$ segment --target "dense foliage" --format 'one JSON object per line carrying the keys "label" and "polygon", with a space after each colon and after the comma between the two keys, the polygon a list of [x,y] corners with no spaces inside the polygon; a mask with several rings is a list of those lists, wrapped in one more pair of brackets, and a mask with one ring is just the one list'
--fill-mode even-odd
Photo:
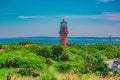
{"label": "dense foliage", "polygon": [[25,40],[26,41],[22,41],[17,44],[24,46],[28,44],[33,44],[33,42]]}
{"label": "dense foliage", "polygon": [[[98,72],[101,75],[107,75],[110,70],[104,62],[104,60],[108,59],[117,58],[120,56],[120,47],[119,45],[101,44],[94,44],[88,45],[88,53],[86,53],[86,45],[82,44],[72,44],[68,47],[62,47],[58,45],[46,45],[42,44],[38,45],[39,44],[33,44],[32,42],[28,42],[24,41],[25,42],[21,42],[18,44],[10,44],[4,45],[6,44],[0,45],[0,49],[3,49],[1,50],[0,51],[0,78],[4,79],[6,76],[7,75],[14,75],[16,74],[24,76],[31,76],[35,77],[40,76],[45,78],[45,76],[49,76],[48,73],[53,76],[54,76],[61,73],[74,73],[79,75],[80,74],[84,74],[85,72],[84,67],[85,69],[85,56],[87,57],[86,61],[87,65],[87,73],[94,73]],[[28,44],[28,46],[22,46],[25,45]],[[45,73],[42,76],[41,74]]]}
{"label": "dense foliage", "polygon": [[2,49],[2,45],[0,45],[0,49]]}

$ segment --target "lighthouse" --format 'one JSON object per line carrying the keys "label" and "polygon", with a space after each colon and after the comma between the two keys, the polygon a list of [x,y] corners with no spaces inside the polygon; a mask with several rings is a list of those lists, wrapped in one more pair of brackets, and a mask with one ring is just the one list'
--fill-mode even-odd
{"label": "lighthouse", "polygon": [[62,23],[61,21],[60,24],[60,32],[59,30],[60,38],[60,46],[67,46],[68,42],[68,33],[67,26],[67,22],[63,19]]}

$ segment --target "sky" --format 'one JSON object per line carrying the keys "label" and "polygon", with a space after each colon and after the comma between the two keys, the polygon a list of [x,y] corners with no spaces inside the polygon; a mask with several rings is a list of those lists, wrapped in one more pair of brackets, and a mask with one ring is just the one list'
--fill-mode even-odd
{"label": "sky", "polygon": [[29,37],[42,36],[59,37],[59,33],[60,23],[64,18],[66,22],[67,20],[68,26],[67,24],[69,33],[68,36],[75,37],[107,37],[111,35],[111,36],[116,37],[120,37],[120,0],[0,0],[0,38],[7,37]]}

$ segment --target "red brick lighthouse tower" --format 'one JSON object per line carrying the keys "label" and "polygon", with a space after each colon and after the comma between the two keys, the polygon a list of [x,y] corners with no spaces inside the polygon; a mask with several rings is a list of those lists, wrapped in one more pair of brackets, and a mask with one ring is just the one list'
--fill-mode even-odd
{"label": "red brick lighthouse tower", "polygon": [[60,38],[60,45],[63,46],[67,46],[67,44],[68,36],[67,38],[68,32],[67,27],[67,23],[63,18],[63,20],[60,25],[60,32],[59,30]]}

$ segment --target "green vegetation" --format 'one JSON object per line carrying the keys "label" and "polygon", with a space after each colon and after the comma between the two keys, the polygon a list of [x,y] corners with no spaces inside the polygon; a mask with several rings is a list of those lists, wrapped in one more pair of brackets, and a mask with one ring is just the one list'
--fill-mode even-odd
{"label": "green vegetation", "polygon": [[33,44],[33,42],[25,40],[26,41],[22,41],[17,44],[24,46],[28,44]]}
{"label": "green vegetation", "polygon": [[0,49],[2,49],[2,45],[0,45]]}
{"label": "green vegetation", "polygon": [[[0,45],[0,79],[5,80],[6,80],[7,76],[12,76],[10,77],[17,76],[24,76],[22,77],[28,76],[37,77],[37,80],[55,80],[59,79],[56,77],[62,74],[66,74],[68,73],[75,74],[79,77],[77,78],[81,78],[81,75],[92,74],[93,74],[96,76],[104,76],[104,77],[109,75],[109,71],[111,71],[104,62],[104,60],[115,58],[118,58],[120,55],[120,47],[119,45],[101,44],[94,44],[88,45],[88,54],[86,55],[86,45],[76,44],[72,44],[68,47],[62,47],[58,45],[51,45],[39,44],[35,44],[32,42],[27,41],[23,41],[18,44],[4,44]],[[86,59],[87,65],[87,71],[84,70],[84,60],[85,56],[87,56],[87,61]],[[70,80],[70,79],[66,77],[67,78],[63,80]],[[27,45],[29,46],[24,46]]]}

